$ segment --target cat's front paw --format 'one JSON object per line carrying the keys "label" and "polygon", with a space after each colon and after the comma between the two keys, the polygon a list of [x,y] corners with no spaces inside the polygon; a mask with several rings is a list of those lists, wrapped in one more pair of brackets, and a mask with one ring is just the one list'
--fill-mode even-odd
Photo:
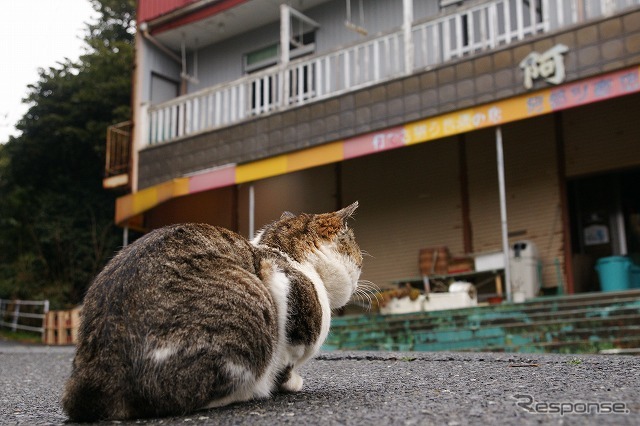
{"label": "cat's front paw", "polygon": [[296,372],[291,370],[289,378],[286,382],[281,385],[281,390],[287,392],[297,392],[301,390],[303,385],[303,378]]}

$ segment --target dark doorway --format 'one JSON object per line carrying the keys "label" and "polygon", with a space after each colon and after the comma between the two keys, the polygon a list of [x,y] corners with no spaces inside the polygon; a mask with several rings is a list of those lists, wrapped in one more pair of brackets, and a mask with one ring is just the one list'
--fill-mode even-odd
{"label": "dark doorway", "polygon": [[600,291],[600,285],[595,267],[598,259],[610,256],[627,256],[640,265],[640,169],[615,172],[574,179],[568,182],[568,191],[573,252],[574,286],[576,292]]}

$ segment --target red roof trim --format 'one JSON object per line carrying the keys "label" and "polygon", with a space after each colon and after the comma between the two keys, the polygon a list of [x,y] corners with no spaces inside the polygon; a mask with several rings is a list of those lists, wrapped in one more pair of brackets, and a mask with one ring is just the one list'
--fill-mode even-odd
{"label": "red roof trim", "polygon": [[160,17],[191,5],[202,0],[140,0],[137,2],[138,8],[137,18],[138,22],[146,22],[151,21]]}
{"label": "red roof trim", "polygon": [[[198,21],[217,14],[221,13],[249,0],[224,0],[214,4],[172,21],[162,24],[156,27],[152,27],[151,33],[154,34],[162,32]],[[152,21],[150,25],[154,25]]]}

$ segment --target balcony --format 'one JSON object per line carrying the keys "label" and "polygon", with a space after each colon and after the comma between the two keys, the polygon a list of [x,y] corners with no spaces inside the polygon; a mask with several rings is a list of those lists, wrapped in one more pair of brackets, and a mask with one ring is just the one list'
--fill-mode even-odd
{"label": "balcony", "polygon": [[130,181],[129,177],[131,142],[131,137],[132,121],[127,121],[108,127],[107,132],[105,177],[103,181],[104,188],[110,189],[128,186]]}
{"label": "balcony", "polygon": [[282,111],[436,67],[457,59],[503,47],[540,34],[565,28],[614,14],[640,4],[640,0],[492,0],[423,22],[416,22],[411,28],[380,35],[326,54],[316,55],[269,68],[264,71],[171,100],[148,108],[148,131],[144,145],[160,144],[210,131],[276,112]]}

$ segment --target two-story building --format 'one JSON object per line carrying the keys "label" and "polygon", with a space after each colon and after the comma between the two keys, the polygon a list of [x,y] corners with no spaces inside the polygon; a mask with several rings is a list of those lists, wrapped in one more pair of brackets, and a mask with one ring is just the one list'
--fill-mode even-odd
{"label": "two-story building", "polygon": [[505,250],[518,240],[534,242],[542,264],[542,286],[573,292],[599,290],[594,267],[596,259],[614,255],[640,256],[640,105],[640,0],[139,0],[132,122],[110,129],[107,187],[129,187],[131,192],[117,199],[115,222],[121,227],[146,231],[175,222],[196,221],[226,226],[248,237],[286,210],[294,212],[329,212],[359,199],[360,205],[354,226],[360,246],[373,256],[366,259],[362,276],[385,288],[399,278],[419,275],[418,256],[420,248],[446,246],[453,256]]}

